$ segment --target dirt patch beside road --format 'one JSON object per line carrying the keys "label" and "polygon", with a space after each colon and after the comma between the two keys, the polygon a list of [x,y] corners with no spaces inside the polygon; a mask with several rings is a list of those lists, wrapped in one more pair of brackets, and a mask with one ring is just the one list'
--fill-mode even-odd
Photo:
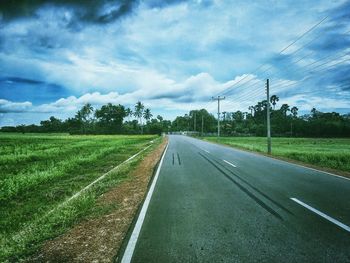
{"label": "dirt patch beside road", "polygon": [[160,159],[167,142],[165,139],[164,142],[145,157],[135,169],[128,175],[128,179],[122,182],[114,188],[101,196],[97,202],[97,206],[106,207],[112,207],[112,210],[100,217],[83,221],[64,234],[52,240],[47,241],[43,246],[41,250],[36,256],[31,258],[29,261],[42,262],[112,262],[129,228],[138,209],[146,194],[148,185],[153,173],[155,166]]}

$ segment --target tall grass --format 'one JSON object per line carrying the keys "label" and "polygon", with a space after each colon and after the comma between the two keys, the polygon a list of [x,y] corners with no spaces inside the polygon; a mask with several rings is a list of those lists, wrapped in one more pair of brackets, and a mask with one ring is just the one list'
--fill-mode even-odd
{"label": "tall grass", "polygon": [[[322,167],[335,169],[343,171],[350,172],[350,139],[333,139],[301,138],[272,138],[272,155],[288,158]],[[205,140],[216,142],[235,147],[260,152],[266,152],[267,145],[266,138],[260,137],[223,137],[218,139],[213,137],[206,137]]]}
{"label": "tall grass", "polygon": [[38,248],[42,241],[61,233],[66,229],[79,220],[91,210],[97,197],[109,188],[124,180],[127,173],[138,161],[142,156],[112,173],[78,197],[68,202],[64,201],[100,176],[145,147],[156,136],[101,136],[35,135],[0,135],[0,262],[7,260],[16,261]]}

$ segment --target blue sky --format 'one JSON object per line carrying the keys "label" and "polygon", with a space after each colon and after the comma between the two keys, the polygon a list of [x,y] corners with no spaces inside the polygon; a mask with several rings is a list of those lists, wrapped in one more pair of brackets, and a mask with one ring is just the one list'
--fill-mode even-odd
{"label": "blue sky", "polygon": [[[239,1],[208,0],[196,1],[155,0],[147,1],[121,1],[35,0],[29,1],[20,0],[16,1],[1,1],[0,6],[0,126],[36,123],[53,115],[63,119],[73,115],[84,103],[91,102],[95,107],[110,102],[132,107],[140,99],[155,115],[160,114],[169,119],[193,109],[204,108],[214,113],[217,105],[209,99],[215,95],[226,94],[226,99],[222,104],[222,111],[247,111],[248,106],[264,98],[264,81],[270,77],[272,94],[277,94],[280,98],[279,105],[286,103],[299,108],[300,113],[307,113],[314,107],[322,111],[350,112],[350,2],[325,0],[311,1]],[[317,26],[280,54],[281,49],[286,47],[315,25]]]}

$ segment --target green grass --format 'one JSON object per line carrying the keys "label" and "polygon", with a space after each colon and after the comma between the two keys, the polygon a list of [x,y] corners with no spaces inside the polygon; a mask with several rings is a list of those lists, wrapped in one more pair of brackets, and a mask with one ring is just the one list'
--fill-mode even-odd
{"label": "green grass", "polygon": [[[343,171],[350,172],[350,139],[330,139],[308,138],[272,138],[272,154],[276,156],[288,158],[322,167],[335,169]],[[243,149],[246,149],[259,152],[266,152],[267,145],[266,138],[260,137],[223,137],[218,140],[216,137],[206,137],[205,140],[215,142]]]}
{"label": "green grass", "polygon": [[[94,207],[95,201],[101,194],[125,179],[128,172],[138,163],[142,156],[125,165],[120,169],[112,173],[78,197],[68,202],[64,201],[105,173],[148,145],[150,140],[157,138],[157,136],[87,136],[47,135],[33,134],[29,135],[13,134],[6,134],[0,133],[0,261],[16,261],[36,250],[44,240],[54,237],[63,232],[73,224],[92,212],[101,213],[101,208],[98,212]],[[161,140],[157,140],[155,144],[149,150],[153,149]]]}

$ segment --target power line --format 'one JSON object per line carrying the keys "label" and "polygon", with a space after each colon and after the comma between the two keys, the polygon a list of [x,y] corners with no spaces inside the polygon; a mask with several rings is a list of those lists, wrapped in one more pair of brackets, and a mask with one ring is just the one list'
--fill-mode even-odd
{"label": "power line", "polygon": [[[248,98],[250,100],[257,97],[261,96],[259,93],[260,87],[255,85],[262,81],[258,79],[257,80],[253,77],[247,81],[243,83],[241,82],[251,76],[250,73],[243,78],[229,87],[228,87],[223,91],[225,95],[229,93],[234,88],[245,87],[243,93],[234,98],[241,101]],[[284,80],[270,88],[275,88],[278,86],[285,88],[290,86],[297,85],[313,77],[314,74],[332,68],[337,65],[343,63],[347,61],[347,59],[343,60],[324,68],[322,66],[335,62],[336,59],[339,59],[348,55],[348,53],[336,57],[331,60],[308,69],[308,71],[312,76],[308,76],[302,80],[295,81],[291,80]],[[329,17],[327,16],[320,21],[300,36],[294,41],[280,51],[279,54],[281,54],[296,43],[300,39],[313,30],[326,20]],[[324,32],[318,35],[296,50],[288,55],[290,57],[309,45],[321,36],[325,34]],[[313,62],[298,68],[298,69],[293,72],[309,67],[326,59],[334,56],[334,54],[331,54]],[[289,66],[284,68],[290,68],[294,64],[296,64],[306,58],[315,53],[316,52],[311,52],[296,60],[298,61],[292,61]],[[262,69],[266,65],[264,63],[254,70],[253,74]],[[270,66],[259,73],[261,74],[270,70],[274,66]],[[281,83],[290,81],[294,81],[286,85],[280,86]],[[246,86],[249,82],[256,80],[252,85]],[[350,30],[343,33],[342,35],[350,34]],[[253,87],[253,89],[248,92],[244,92],[250,88]],[[225,107],[229,106],[233,104],[233,102],[225,105]],[[321,67],[321,69],[317,71],[312,71]],[[242,84],[238,85],[240,82]]]}
{"label": "power line", "polygon": [[[306,31],[298,37],[298,38],[288,45],[281,50],[280,50],[278,54],[281,54],[292,46],[298,41],[306,35],[312,31],[325,21],[329,16],[326,16],[321,20]],[[227,94],[227,90],[231,89],[241,82],[242,81],[246,79],[249,75],[246,75],[245,77],[240,80],[229,87],[222,91],[217,93],[215,96],[219,94]],[[267,65],[264,63],[255,69],[252,74],[256,73],[259,70],[264,66]],[[245,82],[245,84],[246,84],[252,80],[248,80],[250,81]],[[273,67],[271,65],[267,70]]]}
{"label": "power line", "polygon": [[[313,70],[319,67],[334,62],[336,62],[335,60],[329,61],[328,61],[310,69],[308,69],[308,73],[312,73],[305,77],[308,79],[310,78],[316,73],[322,72],[322,71],[330,69],[337,65],[341,64],[347,61],[350,61],[350,59],[346,58],[346,59],[339,61],[336,63],[320,69],[321,70],[315,71]],[[350,55],[350,51],[349,53],[344,54],[341,56],[336,58],[338,59],[343,57],[348,56]],[[293,83],[285,85],[281,86],[283,87],[286,87],[292,85]],[[276,86],[276,85],[280,85],[281,83],[270,86],[272,87],[272,88]]]}
{"label": "power line", "polygon": [[299,40],[307,34],[316,28],[327,19],[328,19],[329,16],[324,17],[323,19],[313,26],[308,30],[301,35],[294,41],[286,47],[279,52],[279,54],[281,54],[286,50],[293,45]]}
{"label": "power line", "polygon": [[[305,68],[309,66],[317,63],[323,60],[333,56],[333,54],[329,54],[331,55],[326,56],[311,63],[307,65],[305,65],[293,71],[292,72],[292,73],[301,69]],[[312,52],[308,54],[307,54],[301,58],[296,61],[293,62],[293,61],[289,63],[289,65],[281,68],[286,69],[287,69],[291,67],[293,64],[296,65],[297,65],[297,63],[314,53],[316,52]],[[349,34],[350,32],[350,30],[343,33],[341,34],[344,35]]]}
{"label": "power line", "polygon": [[[339,61],[338,63],[334,64],[331,65],[315,72],[309,71],[312,74],[310,74],[302,80],[295,81],[291,83],[284,85],[281,86],[281,83],[288,81],[291,81],[289,80],[285,80],[272,86],[271,85],[271,89],[277,88],[278,87],[282,89],[292,86],[297,85],[313,77],[315,73],[321,72],[323,71],[331,68],[338,64],[340,64],[345,62],[349,59],[344,59],[346,60]],[[256,88],[247,93],[244,93],[240,95],[237,97],[235,97],[236,101],[239,100],[241,101],[247,98],[253,99],[254,98],[258,97],[260,95],[261,97],[261,93],[259,92],[260,88],[258,85]],[[317,66],[318,67],[322,65],[334,62],[335,61],[329,61],[327,62]],[[340,56],[343,57],[349,54],[344,54],[346,55]],[[258,95],[258,96],[254,96],[254,95]],[[228,106],[227,104],[224,106]],[[316,68],[315,66],[313,69]],[[275,93],[278,92],[277,90]],[[232,101],[231,106],[233,103]],[[260,81],[261,80],[257,81],[260,82]]]}

